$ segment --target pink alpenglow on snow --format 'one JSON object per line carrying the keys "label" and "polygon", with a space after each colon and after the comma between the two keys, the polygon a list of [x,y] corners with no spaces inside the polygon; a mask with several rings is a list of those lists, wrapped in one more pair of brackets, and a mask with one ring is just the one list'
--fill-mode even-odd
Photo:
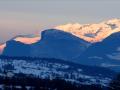
{"label": "pink alpenglow on snow", "polygon": [[1,44],[0,47],[0,54],[1,54],[6,46],[6,44]]}
{"label": "pink alpenglow on snow", "polygon": [[72,33],[74,35],[87,41],[90,42],[94,43],[95,42],[99,42],[101,41],[112,34],[118,32],[120,32],[120,19],[113,19],[111,20],[105,21],[100,23],[94,24],[84,24],[82,25],[77,23],[75,24],[68,24],[56,26],[55,29],[57,29],[67,32]]}
{"label": "pink alpenglow on snow", "polygon": [[25,44],[30,44],[38,42],[40,39],[40,37],[38,36],[36,37],[18,37],[13,40],[21,42]]}

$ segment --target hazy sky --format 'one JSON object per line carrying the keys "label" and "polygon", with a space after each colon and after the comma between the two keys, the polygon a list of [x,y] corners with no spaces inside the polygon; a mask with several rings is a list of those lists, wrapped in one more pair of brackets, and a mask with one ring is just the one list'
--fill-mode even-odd
{"label": "hazy sky", "polygon": [[62,24],[78,22],[79,23],[94,23],[113,18],[120,18],[120,0],[0,0],[0,43],[5,41],[17,35],[22,34],[29,34],[39,32],[40,30],[49,28]]}

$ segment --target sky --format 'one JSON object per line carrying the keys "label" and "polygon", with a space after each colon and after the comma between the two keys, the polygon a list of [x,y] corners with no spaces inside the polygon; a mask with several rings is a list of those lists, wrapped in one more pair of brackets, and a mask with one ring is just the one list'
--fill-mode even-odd
{"label": "sky", "polygon": [[13,37],[18,35],[35,34],[41,31],[42,30],[54,27],[58,25],[70,23],[77,23],[84,24],[93,23],[97,23],[102,21],[107,20],[114,18],[120,18],[120,10],[119,12],[120,6],[120,0],[0,0],[0,43],[6,42],[8,40]]}

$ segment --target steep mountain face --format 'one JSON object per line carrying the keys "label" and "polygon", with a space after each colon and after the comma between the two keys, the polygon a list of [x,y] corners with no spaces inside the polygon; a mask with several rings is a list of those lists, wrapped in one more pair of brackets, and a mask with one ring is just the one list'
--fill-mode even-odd
{"label": "steep mountain face", "polygon": [[6,43],[6,48],[4,50],[3,55],[14,56],[21,56],[42,57],[56,58],[65,59],[73,59],[79,56],[82,52],[86,50],[86,49],[90,43],[87,42],[69,33],[62,31],[54,29],[49,29],[51,30],[46,30],[42,32],[41,40],[38,41],[38,42],[31,44],[25,44],[21,42],[15,40],[11,40]]}
{"label": "steep mountain face", "polygon": [[[36,35],[21,35],[17,36],[10,40],[12,40],[17,41],[22,43],[25,44],[32,44],[38,42],[40,40],[40,36]],[[4,44],[0,44],[0,54],[2,54],[6,46],[6,43],[2,43]],[[9,39],[8,43],[10,41]]]}
{"label": "steep mountain face", "polygon": [[30,50],[30,45],[22,43],[18,41],[13,40],[9,40],[11,41],[6,42],[6,47],[5,47],[3,52],[2,55],[9,56],[30,56],[31,48]]}
{"label": "steep mountain face", "polygon": [[116,70],[120,70],[120,31],[119,33],[115,33],[110,36],[102,41],[103,42],[99,42],[92,45],[77,59],[79,59],[78,62],[84,64],[90,65],[94,65],[106,67],[111,68]]}
{"label": "steep mountain face", "polygon": [[71,24],[61,25],[54,28],[59,29],[63,31],[71,33],[76,36],[80,38],[85,40],[86,41],[94,43],[95,42],[99,42],[101,41],[112,34],[116,32],[119,32],[120,30],[120,19],[114,19],[106,21],[96,24],[88,24],[82,25],[77,23],[75,24]]}
{"label": "steep mountain face", "polygon": [[32,55],[34,56],[47,57],[51,57],[63,59],[69,60],[67,59],[73,59],[77,57],[83,52],[85,51],[89,44],[89,43],[77,37],[72,35],[73,34],[67,33],[59,30],[53,29],[49,29],[51,30],[46,30],[42,32],[42,39],[38,42],[32,45],[32,53],[33,51]]}

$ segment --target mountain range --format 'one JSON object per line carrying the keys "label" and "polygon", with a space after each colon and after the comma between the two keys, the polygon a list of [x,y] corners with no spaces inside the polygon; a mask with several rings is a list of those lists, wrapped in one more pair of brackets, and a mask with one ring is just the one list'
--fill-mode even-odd
{"label": "mountain range", "polygon": [[105,21],[100,23],[90,24],[84,24],[82,25],[78,23],[73,24],[69,23],[71,24],[60,25],[55,27],[55,28],[66,32],[71,33],[76,36],[86,41],[93,43],[102,41],[104,39],[112,34],[116,32],[119,32],[120,30],[120,19],[113,19],[111,20]]}
{"label": "mountain range", "polygon": [[105,67],[118,71],[120,70],[120,42],[119,44],[120,38],[120,19],[113,19],[111,20],[106,21],[96,24],[83,24],[85,25],[77,24],[71,24],[61,25],[57,26],[52,29],[49,29],[42,31],[41,35],[37,36],[18,36],[8,41],[4,44],[0,45],[0,49],[1,55],[10,56],[18,56],[39,57],[52,58],[56,58],[81,64],[88,65],[96,66]]}
{"label": "mountain range", "polygon": [[41,36],[41,40],[38,41],[38,42],[30,44],[26,44],[19,41],[13,40],[9,40],[11,41],[6,42],[6,46],[2,54],[2,55],[9,56],[26,56],[39,57],[56,58],[64,59],[68,60],[72,58],[76,58],[78,56],[89,46],[89,42],[87,42],[69,33],[62,31],[54,29],[48,29],[50,30],[46,30],[42,32]]}

